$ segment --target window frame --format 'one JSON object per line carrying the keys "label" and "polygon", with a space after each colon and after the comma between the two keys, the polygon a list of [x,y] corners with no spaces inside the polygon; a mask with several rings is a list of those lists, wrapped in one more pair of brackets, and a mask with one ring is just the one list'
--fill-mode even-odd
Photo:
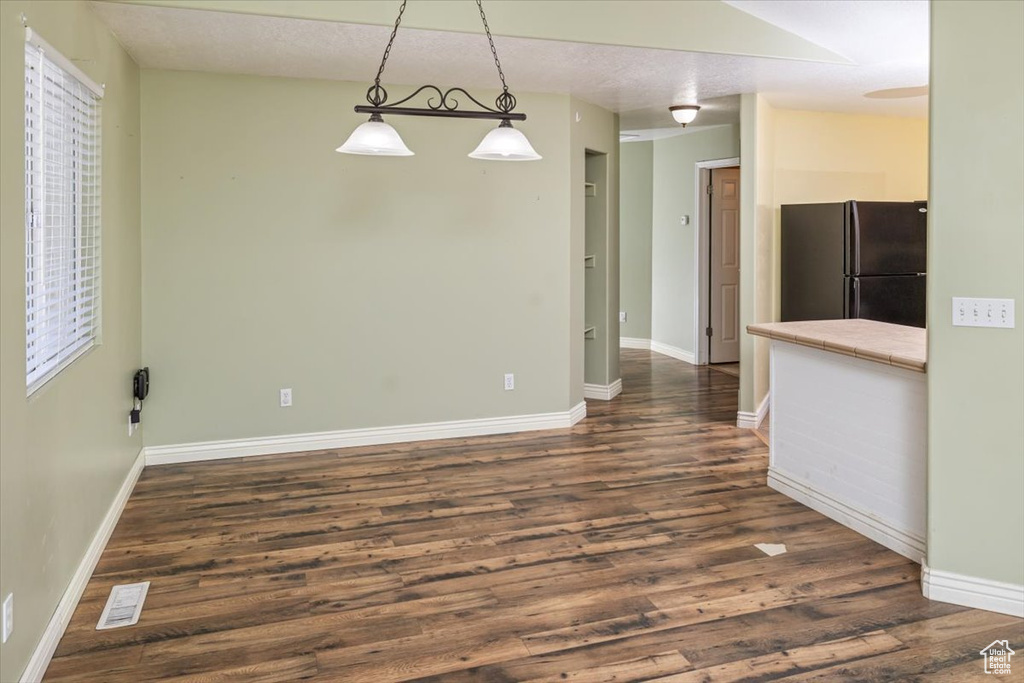
{"label": "window frame", "polygon": [[[102,105],[104,88],[27,27],[25,37],[25,166],[25,348],[26,396],[30,396],[100,343],[102,319]],[[60,215],[67,224],[47,230],[45,209],[39,213],[36,207],[52,204],[68,210]],[[47,148],[46,128],[60,127],[59,141],[67,146],[56,153]],[[47,72],[56,69],[61,82],[50,80],[47,92]],[[56,163],[60,166],[61,175],[46,167]],[[78,103],[67,104],[70,97],[78,96]],[[39,95],[30,101],[30,87]],[[90,92],[93,98],[86,102],[83,96]],[[47,303],[47,296],[52,294],[55,303]],[[45,316],[46,323],[36,322],[39,316]],[[59,119],[46,119],[57,111]],[[52,329],[36,329],[42,323]],[[80,320],[85,309],[85,321]]]}

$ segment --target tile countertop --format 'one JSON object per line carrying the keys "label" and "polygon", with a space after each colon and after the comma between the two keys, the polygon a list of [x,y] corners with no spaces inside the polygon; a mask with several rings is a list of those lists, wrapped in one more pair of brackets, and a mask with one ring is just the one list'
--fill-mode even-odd
{"label": "tile countertop", "polygon": [[926,329],[859,319],[752,324],[746,328],[750,334],[807,346],[919,372],[926,373]]}

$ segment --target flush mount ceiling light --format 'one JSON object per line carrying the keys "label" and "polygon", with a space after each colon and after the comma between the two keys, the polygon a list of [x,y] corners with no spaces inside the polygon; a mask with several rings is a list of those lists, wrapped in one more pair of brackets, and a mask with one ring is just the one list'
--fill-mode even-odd
{"label": "flush mount ceiling light", "polygon": [[[360,125],[336,151],[351,154],[388,156],[410,156],[414,154],[405,144],[396,130],[382,119],[382,115],[400,115],[499,120],[499,125],[487,134],[476,149],[467,156],[478,159],[518,161],[538,160],[542,158],[533,148],[524,134],[512,127],[512,121],[524,121],[527,115],[513,112],[517,102],[507,86],[482,5],[482,0],[476,1],[502,86],[493,108],[482,103],[459,86],[443,91],[435,85],[424,85],[404,99],[388,104],[388,93],[381,84],[381,79],[408,1],[403,0],[374,82],[367,91],[366,98],[369,105],[358,105],[353,108],[358,113],[370,114],[369,121]],[[427,91],[426,107],[401,106]],[[459,100],[463,96],[479,107],[475,109],[459,109]]]}
{"label": "flush mount ceiling light", "polygon": [[695,119],[701,107],[697,105],[676,105],[669,108],[675,121],[684,127]]}

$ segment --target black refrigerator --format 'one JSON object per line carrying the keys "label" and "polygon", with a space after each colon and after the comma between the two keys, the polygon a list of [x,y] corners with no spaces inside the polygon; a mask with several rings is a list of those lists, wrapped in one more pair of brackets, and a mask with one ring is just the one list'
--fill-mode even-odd
{"label": "black refrigerator", "polygon": [[785,205],[781,206],[781,320],[785,321],[860,318],[925,328],[927,202],[873,202],[849,201],[839,203]]}

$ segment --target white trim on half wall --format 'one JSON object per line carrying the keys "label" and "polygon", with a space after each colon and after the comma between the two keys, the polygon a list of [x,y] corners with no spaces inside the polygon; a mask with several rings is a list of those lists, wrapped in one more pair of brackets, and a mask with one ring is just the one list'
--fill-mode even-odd
{"label": "white trim on half wall", "polygon": [[622,391],[622,380],[618,379],[609,385],[592,384],[588,383],[584,384],[584,398],[595,400],[610,400],[619,395]]}
{"label": "white trim on half wall", "polygon": [[755,412],[738,411],[736,424],[738,428],[758,429],[763,421],[769,409],[770,403],[770,391],[764,397]]}
{"label": "white trim on half wall", "polygon": [[996,612],[1024,618],[1024,585],[1007,583],[944,571],[934,569],[924,564],[922,574],[922,593],[927,599]]}
{"label": "white trim on half wall", "polygon": [[149,446],[144,449],[146,466],[262,455],[281,454],[340,448],[511,433],[526,431],[568,428],[586,417],[586,403],[581,402],[568,411],[538,414],[429,423],[274,436],[248,439],[236,439],[156,446]]}
{"label": "white trim on half wall", "polygon": [[925,539],[907,529],[898,527],[889,521],[821,491],[809,484],[769,467],[768,478],[768,487],[780,492],[873,540],[891,550],[915,562],[921,563],[926,551]]}

